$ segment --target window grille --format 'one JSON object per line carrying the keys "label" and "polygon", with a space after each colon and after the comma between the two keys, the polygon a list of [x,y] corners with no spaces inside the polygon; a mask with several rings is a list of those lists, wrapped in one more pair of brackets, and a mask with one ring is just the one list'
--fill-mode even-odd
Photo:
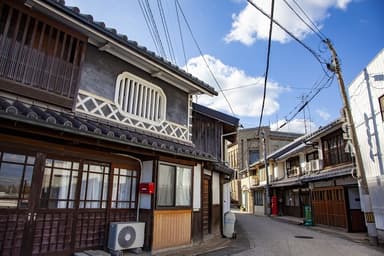
{"label": "window grille", "polygon": [[121,110],[129,116],[139,117],[141,119],[148,121],[159,123],[165,119],[166,101],[165,95],[162,89],[127,72],[124,72],[117,77],[115,92],[115,103]]}
{"label": "window grille", "polygon": [[[10,3],[0,3],[0,78],[10,80],[18,84],[39,90],[39,93],[29,94],[32,92],[19,89],[17,90],[9,85],[0,85],[0,86],[9,91],[15,89],[17,93],[35,97],[45,101],[47,100],[48,95],[41,95],[41,92],[64,97],[70,99],[74,99],[76,94],[80,72],[80,67],[83,60],[83,56],[86,46],[85,38],[52,21],[45,18],[14,2]],[[67,106],[66,103],[55,102],[55,104]],[[72,101],[68,105],[72,108]]]}

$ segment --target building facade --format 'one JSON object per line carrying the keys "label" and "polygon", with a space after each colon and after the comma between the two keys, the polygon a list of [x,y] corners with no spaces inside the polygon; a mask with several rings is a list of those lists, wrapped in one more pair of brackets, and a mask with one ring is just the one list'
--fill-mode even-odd
{"label": "building facade", "polygon": [[[345,151],[347,143],[342,129],[344,122],[340,119],[310,134],[305,135],[268,156],[269,171],[272,175],[270,181],[271,213],[275,215],[284,215],[302,218],[306,217],[306,211],[310,210],[312,223],[342,228],[347,231],[354,232],[365,231],[364,219],[359,202],[360,198],[355,170],[351,153]],[[255,168],[259,165],[255,163]]]}
{"label": "building facade", "polygon": [[370,206],[363,212],[367,212],[366,221],[369,224],[373,224],[373,230],[368,233],[376,235],[380,243],[384,243],[384,158],[383,154],[384,146],[384,56],[384,50],[381,50],[377,55],[355,79],[349,86],[349,95],[351,106],[351,110],[356,130],[358,143],[361,153],[365,175],[368,186]]}
{"label": "building facade", "polygon": [[[193,108],[192,95],[199,94],[217,95],[213,88],[132,41],[88,15],[82,14],[78,8],[65,6],[64,1],[45,0],[17,1],[1,0],[0,6],[0,250],[3,255],[69,255],[87,249],[109,250],[110,223],[145,223],[143,231],[135,231],[135,238],[144,240],[141,246],[146,250],[156,251],[190,244],[220,233],[224,202],[223,190],[233,171],[221,163],[221,152],[203,146],[204,139],[211,139],[204,131],[196,132],[194,126],[202,122],[199,118],[210,117],[210,109]],[[237,130],[236,118],[224,123],[214,116],[208,121],[218,129],[210,142],[219,144],[222,132]],[[121,249],[129,248],[133,241],[129,239]],[[206,183],[205,175],[210,177]]]}
{"label": "building facade", "polygon": [[255,170],[250,168],[251,164],[264,158],[264,144],[262,138],[265,137],[265,142],[267,155],[276,150],[289,143],[301,134],[289,133],[285,132],[271,131],[269,127],[260,127],[260,133],[258,128],[250,128],[238,130],[236,141],[237,142],[229,146],[228,151],[233,156],[237,156],[237,158],[231,157],[230,167],[238,172],[235,173],[235,178],[232,182],[232,201],[238,205],[244,210],[248,212],[253,212],[254,194],[251,190],[252,187],[257,186],[261,183],[261,184],[266,180],[261,180],[259,176],[256,174]]}

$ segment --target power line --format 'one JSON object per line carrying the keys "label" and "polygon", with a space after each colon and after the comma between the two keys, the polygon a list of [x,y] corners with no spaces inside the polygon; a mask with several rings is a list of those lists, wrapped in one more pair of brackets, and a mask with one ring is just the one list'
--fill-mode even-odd
{"label": "power line", "polygon": [[[319,31],[318,29],[316,30],[305,21],[296,11],[287,1],[288,0],[283,0],[284,2],[291,10],[312,32],[318,36],[321,41],[322,41],[327,37],[323,37],[318,31]],[[304,11],[299,7],[302,12]],[[306,15],[307,19],[309,19],[308,15],[307,17]],[[295,2],[297,6],[299,5]]]}
{"label": "power line", "polygon": [[200,54],[206,65],[210,73],[219,89],[227,103],[229,107],[232,114],[233,115],[235,115],[233,109],[222,88],[215,76],[208,63],[205,57],[204,56],[202,51],[193,33],[189,23],[184,13],[178,0],[175,0],[177,5],[178,6],[186,24],[188,29],[195,44],[198,49]]}
{"label": "power line", "polygon": [[154,32],[152,31],[152,27],[151,27],[148,14],[144,6],[141,2],[140,0],[137,0],[143,15],[148,29],[153,42],[157,52],[158,53],[160,54],[159,47],[157,44],[157,42],[154,36]]}
{"label": "power line", "polygon": [[328,79],[324,85],[318,88],[316,92],[300,106],[300,107],[288,120],[286,117],[285,123],[279,126],[277,130],[281,129],[282,128],[295,118],[314,98],[314,97],[318,95],[322,89],[329,87],[329,85],[333,82],[335,75],[333,74],[332,76],[328,77]]}
{"label": "power line", "polygon": [[157,27],[155,19],[150,5],[148,0],[143,0],[143,4],[140,0],[138,0],[140,7],[142,10],[143,14],[145,17],[148,28],[151,32],[153,35],[153,39],[156,46],[157,43],[157,46],[158,54],[162,56],[167,59],[167,56],[165,51],[163,45],[158,28]]}
{"label": "power line", "polygon": [[160,15],[163,28],[167,44],[168,50],[170,57],[171,61],[173,61],[173,63],[176,63],[176,61],[173,48],[171,39],[170,38],[168,27],[165,14],[164,11],[161,0],[157,0],[157,3]]}
{"label": "power line", "polygon": [[185,47],[183,37],[181,26],[179,15],[179,13],[177,5],[177,0],[175,0],[175,6],[177,19],[179,31],[179,33],[181,41],[183,53],[185,66],[188,73],[188,71],[187,61]]}
{"label": "power line", "polygon": [[309,16],[310,15],[307,15],[303,8],[298,4],[296,0],[292,0],[295,4],[300,10],[312,25],[318,32],[323,38],[322,40],[326,39],[327,37],[322,33],[318,27]]}
{"label": "power line", "polygon": [[225,89],[221,90],[224,91],[228,91],[240,89],[251,87],[255,85],[258,85],[259,84],[259,80],[260,80],[265,76],[257,78],[257,82],[249,83],[250,84],[238,85],[238,86]]}
{"label": "power line", "polygon": [[258,136],[260,136],[260,129],[263,117],[264,108],[265,104],[266,93],[269,68],[270,60],[271,43],[272,39],[273,18],[274,10],[274,0],[272,0],[271,7],[271,16],[270,21],[269,36],[267,52],[267,57],[265,74],[264,78],[264,88],[262,105],[260,117],[259,121],[258,132]]}
{"label": "power line", "polygon": [[296,41],[311,53],[315,58],[321,65],[325,73],[328,74],[324,68],[322,64],[326,64],[326,61],[322,60],[320,56],[312,49],[303,42],[289,31],[283,26],[278,22],[276,20],[272,19],[270,15],[269,15],[265,12],[259,7],[250,0],[248,0],[246,1],[250,4],[265,16],[268,18],[275,24],[285,32]]}

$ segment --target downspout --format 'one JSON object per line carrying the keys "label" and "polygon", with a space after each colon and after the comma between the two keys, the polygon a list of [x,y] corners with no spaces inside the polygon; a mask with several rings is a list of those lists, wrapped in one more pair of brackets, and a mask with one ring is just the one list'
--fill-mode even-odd
{"label": "downspout", "polygon": [[[124,156],[130,158],[139,162],[140,166],[140,177],[139,184],[140,184],[142,179],[142,175],[143,165],[141,159],[135,157],[131,155],[123,154],[116,154],[119,155]],[[140,208],[140,191],[138,191],[138,195],[137,208],[136,218],[136,222],[139,222]]]}

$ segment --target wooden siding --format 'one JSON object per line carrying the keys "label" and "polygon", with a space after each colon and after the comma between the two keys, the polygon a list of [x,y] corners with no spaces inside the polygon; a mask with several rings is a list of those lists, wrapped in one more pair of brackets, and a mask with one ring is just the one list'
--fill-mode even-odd
{"label": "wooden siding", "polygon": [[217,205],[212,205],[212,234],[216,235],[221,233],[221,216],[222,214],[221,209],[221,205],[219,204]]}
{"label": "wooden siding", "polygon": [[347,228],[347,222],[346,205],[344,192],[344,188],[340,186],[336,187],[316,189],[312,192],[312,203],[314,219],[314,223],[345,228]]}
{"label": "wooden siding", "polygon": [[194,112],[193,117],[192,140],[196,147],[196,149],[209,153],[216,157],[217,159],[221,159],[221,136],[223,133],[223,124],[210,118],[204,116]]}
{"label": "wooden siding", "polygon": [[204,175],[203,183],[202,204],[202,224],[203,234],[206,235],[211,233],[211,212],[212,206],[211,208],[212,203],[211,202],[212,194],[211,181],[211,177],[206,175]]}
{"label": "wooden siding", "polygon": [[193,211],[192,218],[192,238],[193,242],[197,242],[202,240],[203,236],[202,231],[202,214],[201,210],[197,211]]}
{"label": "wooden siding", "polygon": [[80,67],[83,60],[86,46],[86,38],[51,20],[15,2],[5,2],[0,3],[0,79],[1,77],[0,89],[21,95],[62,106],[72,108],[78,88],[78,81],[80,74]]}
{"label": "wooden siding", "polygon": [[191,244],[191,217],[192,213],[189,209],[187,210],[159,210],[154,212],[154,221],[153,240],[152,249],[155,250]]}

